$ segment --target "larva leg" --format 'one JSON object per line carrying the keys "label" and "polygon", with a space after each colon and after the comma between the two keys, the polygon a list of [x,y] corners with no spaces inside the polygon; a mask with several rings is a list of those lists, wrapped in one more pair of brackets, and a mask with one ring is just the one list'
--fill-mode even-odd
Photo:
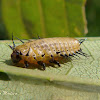
{"label": "larva leg", "polygon": [[46,69],[45,65],[46,64],[42,62],[44,61],[37,61],[37,60],[35,56],[34,58],[37,62],[37,63],[43,67],[43,71],[44,70]]}
{"label": "larva leg", "polygon": [[57,64],[60,68],[60,65],[58,61],[54,60],[53,63]]}
{"label": "larva leg", "polygon": [[51,63],[57,64],[60,68],[60,65],[58,61],[54,60],[54,58],[51,54],[52,60],[48,61]]}
{"label": "larva leg", "polygon": [[68,57],[66,53],[65,55],[62,54],[59,55],[66,58],[70,58],[68,59],[72,60],[70,56],[71,56],[77,59],[74,55],[69,54],[69,55]]}
{"label": "larva leg", "polygon": [[24,61],[25,67],[26,68],[30,67],[29,66],[28,62],[26,61]]}
{"label": "larva leg", "polygon": [[79,54],[83,56],[85,56],[85,55],[79,52],[76,53]]}
{"label": "larva leg", "polygon": [[76,53],[74,53],[72,54],[80,58]]}
{"label": "larva leg", "polygon": [[48,62],[56,64],[60,67],[60,65],[58,61],[54,60],[51,60]]}
{"label": "larva leg", "polygon": [[37,61],[38,64],[42,66],[43,66],[43,70],[47,69],[46,68],[45,65],[46,64],[42,62],[44,61]]}
{"label": "larva leg", "polygon": [[86,54],[81,51],[82,52],[78,51],[76,53],[86,57],[88,57],[87,54]]}
{"label": "larva leg", "polygon": [[73,54],[69,54],[69,56],[71,56],[77,59]]}
{"label": "larva leg", "polygon": [[85,53],[83,52],[82,51],[81,47],[79,51],[78,49],[78,53],[79,53],[84,56],[87,57],[89,56]]}

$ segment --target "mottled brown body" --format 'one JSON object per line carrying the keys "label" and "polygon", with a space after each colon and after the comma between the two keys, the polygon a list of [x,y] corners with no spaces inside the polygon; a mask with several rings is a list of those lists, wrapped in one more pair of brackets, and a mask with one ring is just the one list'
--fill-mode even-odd
{"label": "mottled brown body", "polygon": [[[73,55],[80,50],[80,43],[77,39],[71,38],[62,38],[58,37],[60,38],[47,38],[34,40],[21,44],[23,45],[16,46],[13,50],[13,54],[12,52],[11,57],[13,62],[25,64],[27,68],[28,63],[29,64],[30,63],[34,65],[34,64],[38,64],[42,66],[45,66],[42,64],[47,63],[54,63],[59,65],[60,66],[58,62],[57,63],[57,59],[58,59],[63,56],[65,57],[65,56],[67,57]],[[19,60],[16,59],[19,58]]]}

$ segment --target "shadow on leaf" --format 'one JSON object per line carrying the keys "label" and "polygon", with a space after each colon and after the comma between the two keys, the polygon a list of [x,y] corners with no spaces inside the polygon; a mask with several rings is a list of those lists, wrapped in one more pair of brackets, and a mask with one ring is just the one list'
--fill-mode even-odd
{"label": "shadow on leaf", "polygon": [[9,81],[10,80],[9,76],[5,73],[4,72],[0,72],[0,80]]}
{"label": "shadow on leaf", "polygon": [[8,60],[2,61],[8,65],[13,65],[12,61],[10,59]]}

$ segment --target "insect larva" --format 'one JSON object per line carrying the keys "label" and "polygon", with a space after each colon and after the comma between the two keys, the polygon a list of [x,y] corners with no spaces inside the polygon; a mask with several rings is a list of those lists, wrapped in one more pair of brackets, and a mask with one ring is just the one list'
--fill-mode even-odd
{"label": "insect larva", "polygon": [[24,65],[26,68],[29,67],[29,64],[33,64],[34,67],[34,64],[38,64],[42,66],[43,70],[45,70],[45,64],[49,63],[53,63],[58,65],[59,67],[60,65],[58,61],[57,62],[58,57],[60,59],[62,57],[69,57],[70,59],[70,56],[75,56],[73,55],[79,56],[76,54],[79,54],[85,56],[86,56],[86,54],[82,52],[82,51],[80,47],[81,43],[85,41],[85,39],[81,39],[79,40],[72,38],[65,37],[61,38],[62,37],[56,38],[47,38],[34,40],[27,42],[24,43],[23,41],[18,38],[16,39],[18,39],[24,44],[17,46],[15,46],[15,44],[13,40],[13,35],[12,38],[13,46],[9,46],[13,51],[12,55],[11,53],[11,58],[14,64],[15,63],[19,63],[24,64]]}

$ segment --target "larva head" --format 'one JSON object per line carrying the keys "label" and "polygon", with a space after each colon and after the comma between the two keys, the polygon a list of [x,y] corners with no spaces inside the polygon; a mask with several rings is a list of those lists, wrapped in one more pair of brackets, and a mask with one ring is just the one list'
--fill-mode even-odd
{"label": "larva head", "polygon": [[13,53],[11,54],[11,58],[13,62],[14,63],[18,63],[21,59],[20,53],[17,51],[15,50],[17,49],[13,50]]}
{"label": "larva head", "polygon": [[16,49],[15,42],[14,44],[13,37],[13,33],[12,35],[12,40],[13,46],[8,45],[13,51],[12,55],[11,53],[11,58],[13,62],[14,63],[18,63],[21,59],[20,54]]}
{"label": "larva head", "polygon": [[[29,45],[28,45],[28,42],[27,45],[20,45],[15,47],[11,47],[10,45],[9,46],[13,50],[13,53],[11,54],[11,59],[12,59],[13,63],[20,63],[20,60],[22,63],[24,56],[28,56],[28,51],[29,51]],[[28,45],[28,46],[27,45]],[[24,49],[23,49],[24,48]]]}

